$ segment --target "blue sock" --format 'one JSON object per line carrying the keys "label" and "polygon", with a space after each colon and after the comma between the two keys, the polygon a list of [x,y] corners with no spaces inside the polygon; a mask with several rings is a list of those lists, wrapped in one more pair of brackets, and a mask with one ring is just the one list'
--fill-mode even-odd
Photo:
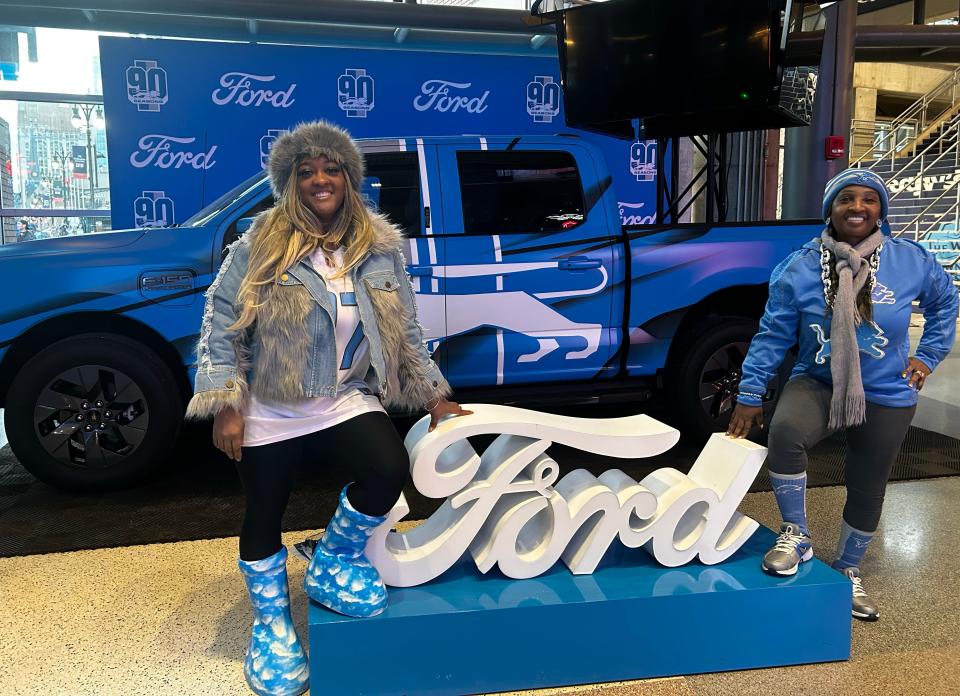
{"label": "blue sock", "polygon": [[769,476],[778,505],[784,522],[791,523],[798,526],[805,535],[809,535],[805,505],[806,473],[792,475],[786,474],[780,474],[770,471]]}
{"label": "blue sock", "polygon": [[851,567],[859,568],[870,542],[874,536],[874,532],[863,532],[852,527],[844,520],[842,524],[836,557],[832,565],[836,569],[841,570]]}

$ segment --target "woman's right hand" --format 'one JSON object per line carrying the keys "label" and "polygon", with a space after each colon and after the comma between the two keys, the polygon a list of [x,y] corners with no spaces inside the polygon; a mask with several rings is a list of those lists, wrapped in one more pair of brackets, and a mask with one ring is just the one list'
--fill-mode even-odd
{"label": "woman's right hand", "polygon": [[745,438],[755,425],[763,429],[763,410],[761,406],[750,406],[738,403],[734,409],[726,434],[734,438]]}
{"label": "woman's right hand", "polygon": [[232,459],[239,462],[241,458],[241,450],[244,432],[244,420],[242,414],[231,408],[224,408],[214,416],[213,433],[213,441],[214,445]]}

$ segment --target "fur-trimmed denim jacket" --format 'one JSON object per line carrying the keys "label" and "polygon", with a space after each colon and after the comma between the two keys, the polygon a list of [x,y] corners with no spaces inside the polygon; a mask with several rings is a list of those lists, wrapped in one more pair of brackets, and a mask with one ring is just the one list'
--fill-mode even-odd
{"label": "fur-trimmed denim jacket", "polygon": [[[242,332],[228,330],[238,317],[237,292],[247,269],[251,241],[260,226],[255,223],[250,232],[232,245],[213,284],[208,289],[197,354],[194,394],[186,410],[188,420],[213,416],[227,406],[241,412],[248,393],[273,402],[288,402],[314,397],[330,397],[336,394],[337,372],[332,300],[322,278],[306,258],[285,272],[259,311],[256,323]],[[351,271],[363,332],[368,341],[371,367],[365,380],[389,409],[416,410],[451,392],[449,386],[423,344],[422,330],[417,320],[415,297],[404,267],[400,232],[382,217],[371,215],[376,238],[370,253]]]}

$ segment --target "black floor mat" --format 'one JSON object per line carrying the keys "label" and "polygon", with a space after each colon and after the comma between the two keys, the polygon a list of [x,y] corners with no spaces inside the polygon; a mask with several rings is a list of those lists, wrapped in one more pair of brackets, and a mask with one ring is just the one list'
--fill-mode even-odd
{"label": "black floor mat", "polygon": [[[0,449],[0,557],[75,550],[224,537],[238,535],[243,515],[243,493],[231,463],[209,445],[209,427],[194,426],[183,435],[171,460],[171,470],[148,485],[125,491],[93,495],[72,495],[39,483],[19,465],[8,446]],[[893,471],[892,480],[906,480],[960,474],[960,441],[911,426]],[[312,529],[325,526],[335,508],[338,493],[345,481],[343,471],[305,472],[292,495],[284,521],[284,530]],[[623,460],[601,457],[557,445],[549,450],[565,472],[578,467],[597,473],[616,466],[638,481],[655,469],[669,466],[687,472],[700,450],[699,444],[682,439],[671,451],[651,459]],[[843,482],[843,437],[837,435],[811,450],[808,478],[810,486],[837,485]],[[421,519],[431,514],[441,501],[426,499],[409,486],[406,495],[411,507],[410,519]],[[770,490],[766,473],[762,472],[750,490]],[[593,413],[594,417],[620,415],[625,413]],[[399,422],[401,430],[411,423]]]}

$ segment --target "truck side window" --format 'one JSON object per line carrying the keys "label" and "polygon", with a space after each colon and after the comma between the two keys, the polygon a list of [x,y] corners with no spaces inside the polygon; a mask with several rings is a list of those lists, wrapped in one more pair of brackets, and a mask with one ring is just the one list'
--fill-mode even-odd
{"label": "truck side window", "polygon": [[422,228],[422,206],[419,176],[419,160],[416,152],[371,152],[365,154],[366,171],[367,175],[361,187],[361,193],[367,200],[371,208],[387,216],[390,221],[399,226],[405,236],[421,234]]}
{"label": "truck side window", "polygon": [[584,206],[581,182],[573,155],[563,151],[463,151],[457,152],[465,234],[552,232],[577,226],[584,221]]}
{"label": "truck side window", "polygon": [[[386,215],[392,222],[400,227],[404,235],[415,235],[421,233],[421,201],[419,177],[419,160],[416,152],[379,152],[365,154],[367,175],[361,187],[361,193],[367,200],[371,208]],[[224,238],[221,257],[225,256],[227,246],[247,231],[256,215],[273,207],[275,203],[272,193],[255,204],[230,226]]]}
{"label": "truck side window", "polygon": [[221,261],[226,255],[226,251],[227,247],[246,232],[250,227],[254,218],[261,212],[268,210],[274,206],[275,202],[272,194],[267,194],[265,198],[256,203],[239,218],[232,223],[225,234],[221,251]]}

